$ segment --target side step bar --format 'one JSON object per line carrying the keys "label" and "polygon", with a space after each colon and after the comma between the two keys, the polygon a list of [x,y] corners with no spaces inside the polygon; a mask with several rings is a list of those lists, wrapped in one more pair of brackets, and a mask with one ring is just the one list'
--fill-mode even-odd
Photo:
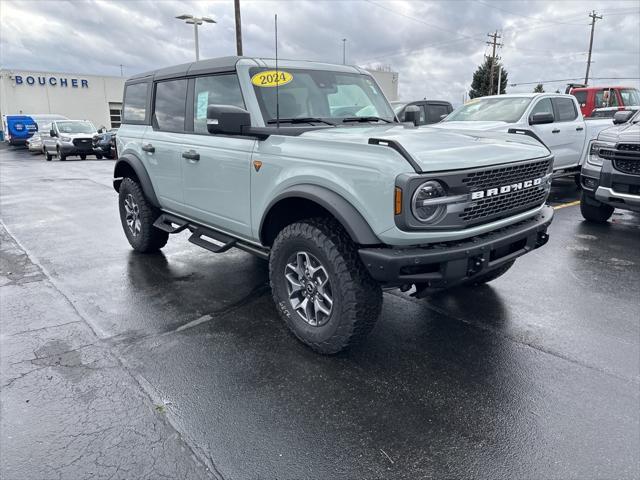
{"label": "side step bar", "polygon": [[[215,253],[223,253],[234,247],[235,247],[264,259],[269,259],[269,249],[254,245],[228,235],[184,219],[168,213],[162,213],[154,223],[155,227],[172,234],[181,232],[188,228],[192,233],[188,240],[192,243]],[[208,240],[203,237],[213,240],[217,243]]]}

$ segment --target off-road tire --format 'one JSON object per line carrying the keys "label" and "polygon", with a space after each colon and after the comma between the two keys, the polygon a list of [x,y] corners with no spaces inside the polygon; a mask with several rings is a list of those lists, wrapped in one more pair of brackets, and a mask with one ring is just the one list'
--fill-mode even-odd
{"label": "off-road tire", "polygon": [[598,202],[595,198],[587,196],[589,195],[583,191],[581,196],[580,205],[581,214],[585,220],[596,223],[606,223],[612,215],[614,211],[614,208],[608,205]]}
{"label": "off-road tire", "polygon": [[466,281],[464,284],[470,286],[480,286],[492,281],[500,277],[506,273],[514,264],[516,260],[512,260],[495,269],[484,274],[481,274]]}
{"label": "off-road tire", "polygon": [[[382,291],[380,285],[372,279],[359,258],[355,245],[342,228],[335,220],[326,218],[312,218],[288,225],[278,235],[274,242],[269,261],[270,280],[273,298],[280,315],[294,335],[301,341],[317,352],[328,355],[337,353],[363,341],[372,329],[380,314],[382,303]],[[323,326],[311,326],[294,310],[289,298],[285,276],[285,268],[291,256],[300,251],[309,252],[318,259],[328,274],[333,296],[333,304],[330,316]]]}
{"label": "off-road tire", "polygon": [[[127,238],[134,250],[143,253],[149,253],[156,252],[166,245],[169,235],[168,233],[153,226],[154,221],[159,217],[160,211],[152,205],[146,198],[140,185],[132,179],[127,177],[123,179],[119,189],[119,209],[122,227]],[[138,217],[140,221],[140,231],[135,237],[127,225],[126,216],[125,201],[129,195],[132,196],[138,208]]]}
{"label": "off-road tire", "polygon": [[58,147],[57,149],[57,156],[60,162],[61,161],[65,161],[66,159],[66,155],[63,153],[61,151]]}

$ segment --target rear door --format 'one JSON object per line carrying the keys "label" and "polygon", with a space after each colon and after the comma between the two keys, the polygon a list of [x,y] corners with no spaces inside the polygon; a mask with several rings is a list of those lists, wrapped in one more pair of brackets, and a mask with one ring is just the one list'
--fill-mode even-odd
{"label": "rear door", "polygon": [[556,121],[553,125],[556,127],[554,131],[559,130],[558,134],[560,144],[558,148],[558,154],[555,165],[560,168],[565,167],[577,166],[579,164],[585,142],[586,135],[584,119],[576,107],[576,103],[572,98],[564,97],[557,97],[552,99]]}
{"label": "rear door", "polygon": [[181,154],[184,150],[186,102],[188,79],[183,78],[163,81],[155,83],[152,104],[152,127],[146,131],[143,137],[142,146],[145,166],[149,174],[159,201],[163,207],[176,213],[182,213],[184,202],[182,187],[182,162]]}

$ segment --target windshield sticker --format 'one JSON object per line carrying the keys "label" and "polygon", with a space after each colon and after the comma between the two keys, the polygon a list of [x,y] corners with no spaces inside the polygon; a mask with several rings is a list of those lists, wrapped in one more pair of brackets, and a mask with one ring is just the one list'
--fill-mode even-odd
{"label": "windshield sticker", "polygon": [[203,91],[198,94],[197,99],[197,104],[196,119],[200,120],[202,119],[206,119],[207,113],[208,102],[209,92],[207,91]]}
{"label": "windshield sticker", "polygon": [[270,70],[257,73],[251,79],[252,84],[259,87],[274,87],[286,84],[293,80],[293,75],[289,72],[278,70]]}

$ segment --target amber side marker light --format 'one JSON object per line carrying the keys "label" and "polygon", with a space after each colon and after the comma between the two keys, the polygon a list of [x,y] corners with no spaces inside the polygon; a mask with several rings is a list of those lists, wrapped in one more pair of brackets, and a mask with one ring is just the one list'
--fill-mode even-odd
{"label": "amber side marker light", "polygon": [[395,215],[400,215],[402,212],[402,189],[398,187],[395,187],[394,209]]}

